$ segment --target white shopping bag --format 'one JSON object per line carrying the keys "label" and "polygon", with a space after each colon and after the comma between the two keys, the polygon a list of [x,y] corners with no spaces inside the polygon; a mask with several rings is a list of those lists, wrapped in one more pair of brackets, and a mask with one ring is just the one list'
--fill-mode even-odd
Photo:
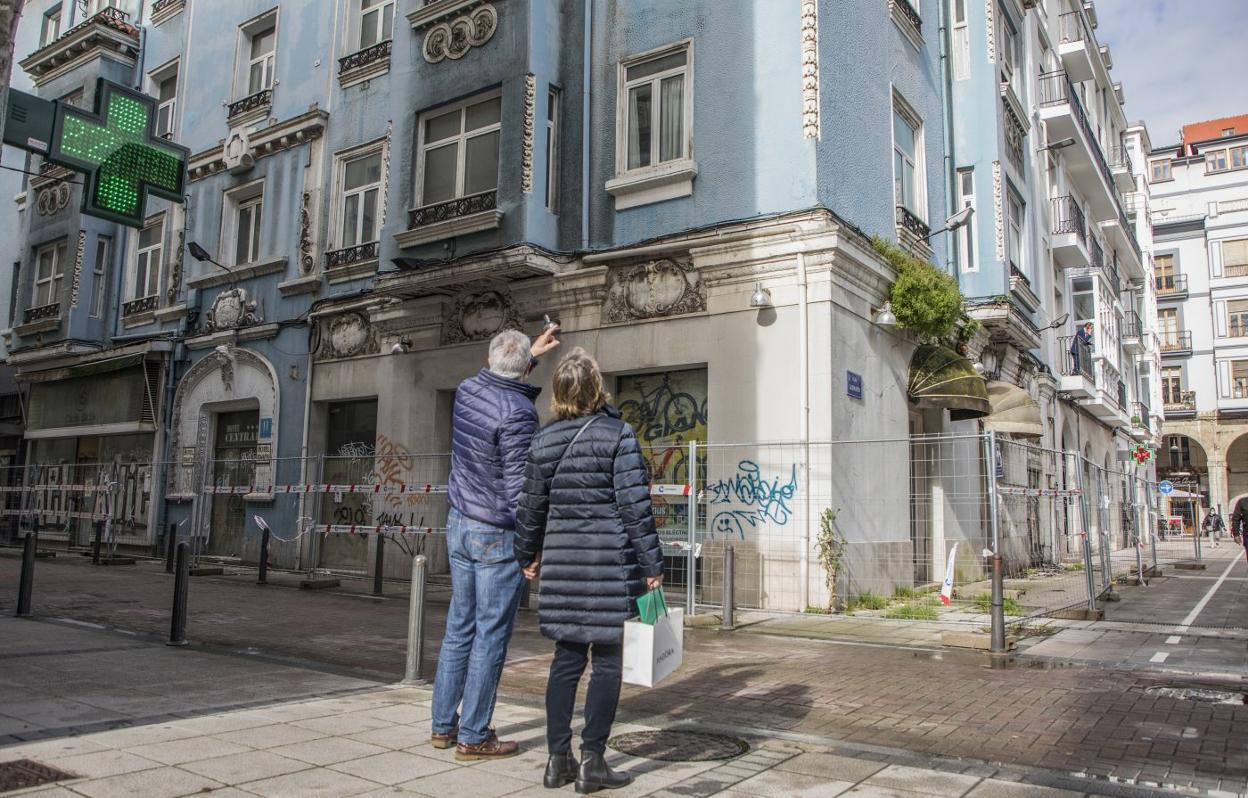
{"label": "white shopping bag", "polygon": [[626,683],[649,687],[657,685],[681,665],[683,658],[683,609],[670,609],[667,614],[659,617],[654,625],[649,625],[637,620],[626,621],[624,628],[623,659],[622,679]]}

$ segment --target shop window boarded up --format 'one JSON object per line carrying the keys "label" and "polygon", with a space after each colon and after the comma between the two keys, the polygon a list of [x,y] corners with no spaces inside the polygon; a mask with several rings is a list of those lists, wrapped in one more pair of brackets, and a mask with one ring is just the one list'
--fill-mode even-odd
{"label": "shop window boarded up", "polygon": [[107,374],[91,375],[32,385],[27,424],[27,430],[39,430],[139,422],[145,418],[153,418],[146,370],[141,366]]}
{"label": "shop window boarded up", "polygon": [[[621,376],[617,380],[616,402],[622,416],[634,429],[642,448],[654,484],[689,484],[691,465],[688,461],[688,448],[691,441],[703,444],[707,441],[707,369],[686,369]],[[655,496],[653,500],[653,510],[660,537],[666,542],[687,540],[688,504],[684,497],[665,498]],[[678,580],[684,576],[674,572],[674,568],[683,568],[683,559],[681,564],[669,562],[669,574]],[[705,471],[704,467],[696,469],[701,483]]]}

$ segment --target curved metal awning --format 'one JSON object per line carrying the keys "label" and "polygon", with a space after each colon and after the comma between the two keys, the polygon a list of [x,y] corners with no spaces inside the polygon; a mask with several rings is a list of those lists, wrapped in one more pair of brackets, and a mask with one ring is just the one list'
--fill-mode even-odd
{"label": "curved metal awning", "polygon": [[952,420],[964,420],[980,418],[989,415],[991,408],[984,379],[977,373],[969,360],[946,347],[935,345],[923,345],[917,349],[910,363],[908,383],[908,393],[912,402],[925,406],[949,409]]}
{"label": "curved metal awning", "polygon": [[988,397],[991,405],[991,413],[984,421],[985,429],[1027,438],[1042,438],[1044,430],[1041,409],[1035,400],[1022,388],[1009,382],[999,381],[987,382]]}

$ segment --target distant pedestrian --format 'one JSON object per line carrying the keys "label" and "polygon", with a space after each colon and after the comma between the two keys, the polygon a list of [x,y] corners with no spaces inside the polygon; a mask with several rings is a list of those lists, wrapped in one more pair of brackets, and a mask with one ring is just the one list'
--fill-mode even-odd
{"label": "distant pedestrian", "polygon": [[[1070,348],[1070,354],[1072,358],[1073,371],[1076,375],[1081,372],[1081,365],[1083,370],[1087,370],[1091,368],[1090,354],[1093,343],[1093,323],[1088,320],[1076,333],[1072,340]],[[1089,362],[1081,364],[1081,351],[1086,350],[1088,354]]]}
{"label": "distant pedestrian", "polygon": [[1240,542],[1248,549],[1248,494],[1237,500],[1231,516],[1230,523],[1232,534],[1237,541]]}
{"label": "distant pedestrian", "polygon": [[456,759],[466,761],[509,757],[519,753],[518,743],[499,740],[490,726],[499,682],[524,583],[522,572],[514,557],[515,510],[519,500],[530,443],[539,421],[533,401],[541,390],[524,382],[539,356],[559,345],[552,325],[532,344],[527,336],[511,329],[500,333],[490,342],[487,367],[458,387],[453,408],[452,451],[447,539],[452,585],[452,594],[434,687],[431,744],[436,748],[456,747]]}
{"label": "distant pedestrian", "polygon": [[1214,546],[1219,545],[1222,534],[1226,528],[1225,523],[1216,509],[1212,509],[1206,516],[1202,525],[1203,532],[1209,536]]}
{"label": "distant pedestrian", "polygon": [[[613,772],[603,757],[617,707],[621,683],[624,622],[634,614],[635,597],[662,583],[663,556],[652,515],[647,472],[634,431],[610,404],[597,363],[578,347],[562,358],[553,375],[552,421],[534,437],[525,475],[525,486],[517,516],[515,556],[531,579],[541,573],[539,621],[542,634],[557,641],[546,692],[548,761],[544,786],[556,789],[574,780],[579,793],[627,786],[632,776]],[[592,653],[592,672],[585,701],[580,765],[572,754],[572,723],[577,687]]]}

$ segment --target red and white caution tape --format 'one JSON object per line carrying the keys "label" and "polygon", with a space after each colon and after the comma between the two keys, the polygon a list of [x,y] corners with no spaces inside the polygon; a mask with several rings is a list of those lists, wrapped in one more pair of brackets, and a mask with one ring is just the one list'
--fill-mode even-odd
{"label": "red and white caution tape", "polygon": [[0,511],[0,515],[14,517],[25,517],[36,516],[41,519],[62,520],[85,520],[95,522],[102,522],[107,520],[107,515],[82,512],[72,512],[45,510],[28,509],[26,510],[6,510]]}
{"label": "red and white caution tape", "polygon": [[353,535],[384,534],[404,534],[419,535],[432,534],[442,530],[435,527],[395,526],[345,525],[334,524],[330,525],[311,525],[306,531],[318,534],[344,534]]}
{"label": "red and white caution tape", "polygon": [[293,485],[204,486],[203,493],[211,495],[291,494],[348,494],[407,495],[439,495],[448,493],[447,485],[418,484],[300,484]]}
{"label": "red and white caution tape", "polygon": [[87,493],[106,492],[112,487],[108,485],[49,484],[27,486],[6,486],[0,487],[0,494],[9,494],[54,491]]}
{"label": "red and white caution tape", "polygon": [[1007,486],[997,486],[997,492],[1002,495],[1006,495],[1032,497],[1074,497],[1082,495],[1082,491],[1078,489],[1071,489],[1067,490],[1057,489],[1045,489]]}

